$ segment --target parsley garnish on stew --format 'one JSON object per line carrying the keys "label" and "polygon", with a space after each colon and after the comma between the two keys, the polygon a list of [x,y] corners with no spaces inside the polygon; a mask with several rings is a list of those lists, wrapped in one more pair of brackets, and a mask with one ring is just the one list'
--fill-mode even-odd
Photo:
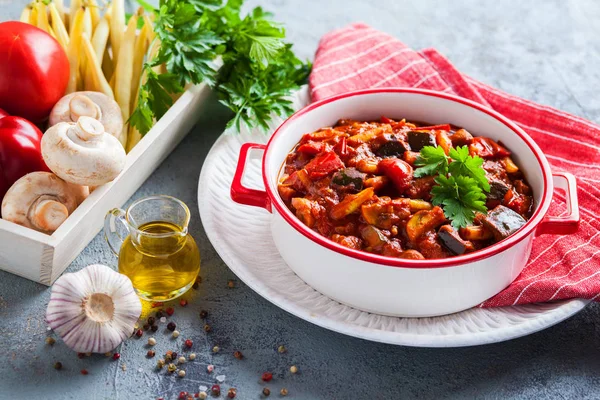
{"label": "parsley garnish on stew", "polygon": [[[270,19],[272,15],[257,7],[245,16],[241,16],[242,0],[192,0],[188,1],[160,0],[158,9],[152,9],[155,15],[154,30],[161,47],[156,56],[146,62],[144,66],[147,79],[140,89],[137,106],[129,122],[143,134],[150,130],[154,121],[162,117],[173,103],[171,95],[181,93],[188,84],[206,83],[217,93],[220,102],[236,113],[226,127],[234,127],[239,131],[242,125],[267,129],[272,113],[285,117],[293,111],[289,95],[306,81],[311,65],[298,59],[285,41],[285,31],[282,26]],[[166,72],[157,71],[159,65],[166,65]],[[145,8],[152,8],[145,1],[141,1]]]}
{"label": "parsley garnish on stew", "polygon": [[476,211],[486,213],[486,196],[484,192],[489,192],[490,186],[482,166],[484,160],[477,156],[470,156],[468,147],[464,146],[451,149],[447,157],[442,147],[426,146],[421,149],[421,153],[415,163],[418,168],[413,172],[416,178],[431,175],[439,175],[434,179],[437,185],[432,188],[432,203],[442,207],[445,215],[456,229],[467,226],[472,224]]}

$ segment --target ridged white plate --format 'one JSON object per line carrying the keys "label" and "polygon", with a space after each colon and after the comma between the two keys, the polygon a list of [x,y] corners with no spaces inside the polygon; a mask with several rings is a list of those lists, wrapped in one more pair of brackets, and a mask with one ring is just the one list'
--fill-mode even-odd
{"label": "ridged white plate", "polygon": [[[230,197],[230,187],[242,142],[266,143],[269,135],[258,131],[245,131],[240,134],[223,134],[215,143],[207,156],[200,175],[198,196],[201,219],[209,239],[220,256],[233,272],[252,289],[277,306],[303,319],[328,329],[348,335],[374,341],[400,345],[424,347],[452,347],[478,345],[503,341],[534,333],[560,322],[583,309],[590,301],[577,299],[561,302],[488,309],[475,308],[451,315],[429,318],[399,318],[367,313],[336,302],[316,291],[299,278],[285,263],[275,247],[270,230],[270,213],[260,208],[245,206],[233,202]],[[244,183],[250,187],[262,189],[260,165],[262,154],[258,154],[247,163]],[[296,109],[307,104],[308,95],[305,89],[294,98]],[[279,125],[282,120],[273,121],[273,126]]]}

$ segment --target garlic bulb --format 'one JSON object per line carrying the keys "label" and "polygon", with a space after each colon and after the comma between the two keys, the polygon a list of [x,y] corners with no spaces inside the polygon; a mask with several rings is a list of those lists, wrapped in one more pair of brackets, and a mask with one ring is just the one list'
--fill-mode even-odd
{"label": "garlic bulb", "polygon": [[67,346],[75,351],[83,353],[90,352],[105,353],[114,349],[123,341],[130,336],[141,313],[142,307],[129,278],[104,265],[96,264],[87,267],[78,272],[65,274],[54,283],[46,315],[47,323],[63,340]]}

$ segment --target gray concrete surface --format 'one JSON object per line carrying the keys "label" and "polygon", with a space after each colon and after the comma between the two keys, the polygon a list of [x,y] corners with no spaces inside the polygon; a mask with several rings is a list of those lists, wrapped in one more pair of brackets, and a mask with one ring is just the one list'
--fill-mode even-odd
{"label": "gray concrete surface", "polygon": [[[60,342],[51,347],[45,346],[46,328],[43,315],[49,296],[48,288],[0,271],[0,399],[151,399],[161,396],[173,400],[181,390],[195,392],[200,384],[211,385],[215,378],[204,371],[207,364],[214,363],[217,373],[226,375],[221,399],[229,386],[238,388],[238,399],[258,399],[263,386],[259,381],[262,371],[274,371],[271,398],[279,398],[279,388],[288,387],[290,399],[372,399],[439,398],[600,399],[600,307],[596,303],[572,318],[543,332],[508,342],[478,347],[451,349],[417,349],[373,343],[336,334],[296,318],[270,304],[242,284],[228,290],[227,280],[234,278],[207,241],[197,210],[196,189],[202,161],[230,115],[214,101],[193,131],[133,197],[162,193],[176,196],[188,204],[193,213],[191,231],[201,246],[203,283],[187,308],[176,307],[175,319],[182,334],[176,344],[159,330],[157,352],[179,348],[183,339],[191,336],[199,359],[188,366],[185,380],[153,371],[155,360],[147,360],[144,340],[129,339],[120,349],[122,357],[117,363],[100,355],[80,360]],[[415,48],[435,46],[465,72],[485,82],[518,95],[600,122],[600,2],[593,0],[485,1],[397,0],[361,1],[273,0],[249,2],[270,9],[287,25],[289,36],[302,56],[311,58],[321,34],[354,21],[363,21],[397,36]],[[68,269],[73,272],[90,263],[116,264],[102,236],[97,236]],[[18,17],[24,1],[0,1],[0,21]],[[200,309],[208,310],[213,331],[206,335],[197,314]],[[285,344],[290,351],[282,356],[275,351],[278,344]],[[241,361],[232,358],[233,350],[241,350],[246,358]],[[286,370],[295,363],[301,371],[292,377]],[[54,361],[61,361],[65,369],[56,372],[52,367]],[[215,343],[223,349],[217,355],[210,351]],[[91,373],[85,377],[78,372],[84,367]]]}

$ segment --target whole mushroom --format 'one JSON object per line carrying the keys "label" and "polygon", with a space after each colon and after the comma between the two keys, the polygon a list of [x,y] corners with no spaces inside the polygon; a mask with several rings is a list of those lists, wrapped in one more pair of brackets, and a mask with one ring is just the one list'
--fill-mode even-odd
{"label": "whole mushroom", "polygon": [[56,103],[51,112],[49,118],[49,126],[55,125],[61,122],[77,122],[80,116],[85,116],[93,118],[101,122],[104,127],[105,131],[119,139],[123,128],[123,119],[120,108],[116,101],[103,93],[90,91],[83,91],[81,92],[74,92],[64,96]]}
{"label": "whole mushroom", "polygon": [[49,172],[32,172],[17,180],[6,193],[2,201],[1,212],[2,218],[20,225],[31,228],[44,233],[53,233],[89,194],[88,187],[68,183],[58,177],[54,174]]}
{"label": "whole mushroom", "polygon": [[58,123],[47,130],[41,141],[42,155],[49,169],[65,181],[75,184],[87,186],[99,186],[113,180],[124,168],[126,156],[125,150],[117,138],[105,132],[104,128],[100,122],[90,117],[83,116],[78,119],[77,123],[67,122]]}

